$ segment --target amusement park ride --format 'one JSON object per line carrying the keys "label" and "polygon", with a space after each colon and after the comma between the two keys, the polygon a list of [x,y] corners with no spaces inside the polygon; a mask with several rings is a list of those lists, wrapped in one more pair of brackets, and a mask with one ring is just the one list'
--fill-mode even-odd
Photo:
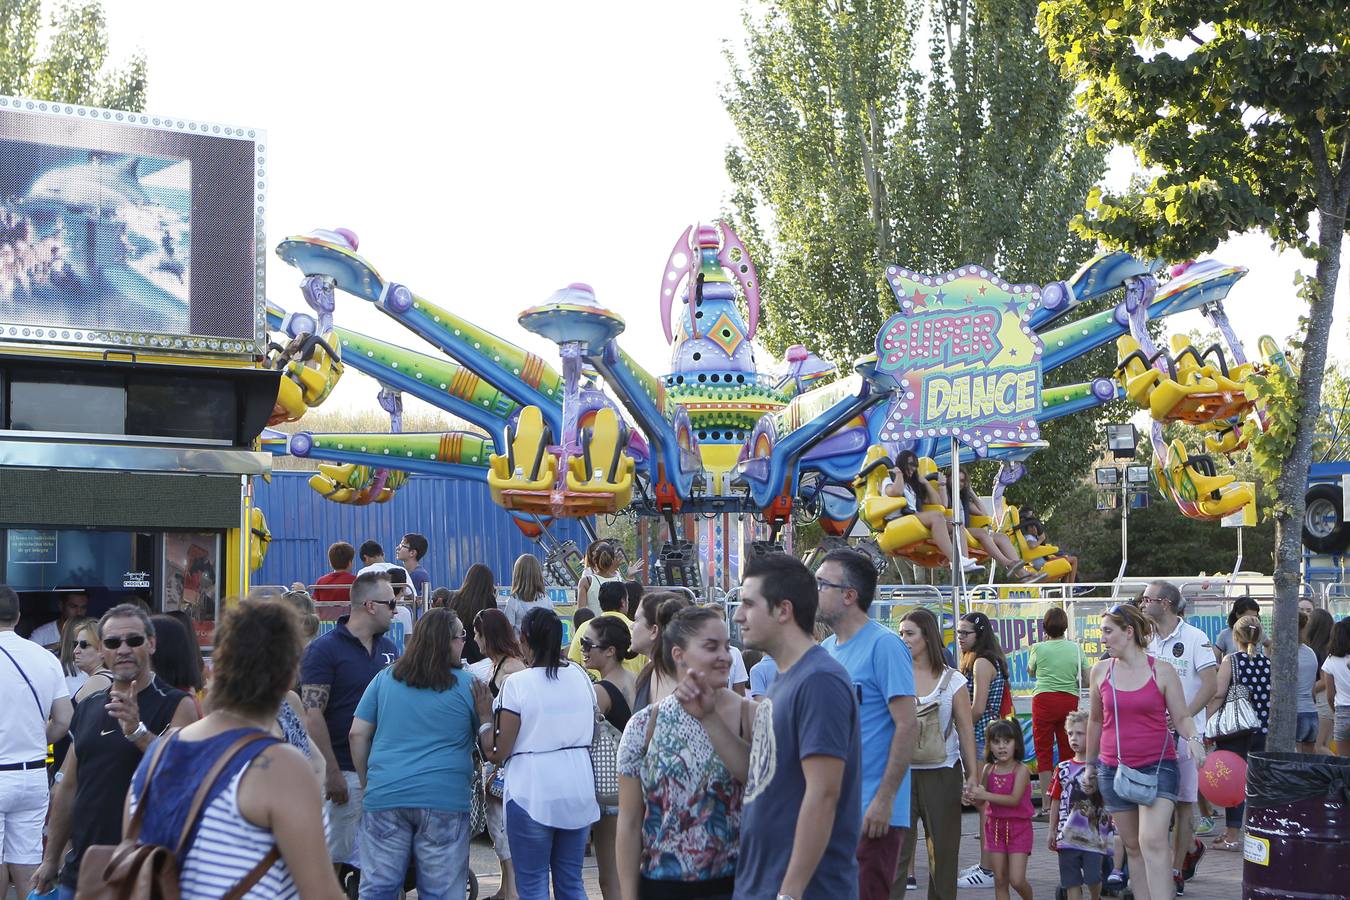
{"label": "amusement park ride", "polygon": [[[527,535],[546,542],[552,518],[626,514],[665,521],[669,538],[659,553],[654,582],[698,587],[717,577],[739,553],[775,547],[785,526],[816,518],[831,540],[846,540],[861,522],[882,554],[929,567],[951,566],[904,498],[886,495],[882,485],[900,450],[921,456],[921,475],[981,459],[1001,462],[993,497],[999,519],[978,523],[1005,531],[1024,559],[1049,581],[1065,577],[1069,567],[1053,546],[1026,541],[1015,507],[1002,505],[1001,494],[1023,474],[1022,460],[1041,447],[1039,424],[1125,397],[1149,412],[1156,483],[1187,517],[1215,520],[1254,504],[1253,486],[1218,472],[1213,458],[1240,451],[1265,419],[1247,380],[1268,365],[1288,365],[1270,339],[1262,339],[1263,362],[1249,361],[1224,315],[1222,300],[1247,269],[1206,260],[1162,272],[1122,252],[1100,253],[1065,282],[1014,286],[977,264],[934,276],[891,266],[885,275],[898,304],[869,353],[844,374],[800,345],[789,348],[781,371],[772,375],[757,363],[753,342],[762,312],[759,278],[744,245],[725,223],[687,227],[662,272],[658,309],[672,353],[669,374],[646,372],[618,343],[626,323],[598,302],[590,286],[575,282],[519,315],[521,327],[558,343],[562,371],[378,273],[360,254],[357,235],[341,228],[283,239],[276,253],[303,274],[304,311],[268,306],[269,325],[284,337],[273,345],[268,365],[285,372],[271,424],[295,421],[324,400],[348,366],[377,379],[390,434],[263,433],[262,446],[273,453],[324,460],[310,485],[336,503],[388,502],[411,474],[431,473],[486,480],[497,502]],[[348,330],[335,322],[339,292],[365,300],[442,352],[422,353]],[[1147,322],[1195,308],[1206,313],[1227,345],[1197,349],[1175,336],[1168,351],[1154,345]],[[1118,345],[1118,368],[1088,383],[1044,389],[1042,375],[1112,340]],[[481,432],[402,433],[401,397],[405,392],[466,420]],[[1206,456],[1164,439],[1166,423],[1183,423],[1204,431]],[[1077,315],[1123,287],[1123,297],[1091,315]]]}

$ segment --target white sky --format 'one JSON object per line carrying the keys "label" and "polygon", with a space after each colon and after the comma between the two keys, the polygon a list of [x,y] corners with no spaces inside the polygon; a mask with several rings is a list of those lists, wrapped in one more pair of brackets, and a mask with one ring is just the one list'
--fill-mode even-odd
{"label": "white sky", "polygon": [[[593,284],[599,301],[622,314],[629,326],[620,343],[654,374],[666,372],[669,352],[659,325],[658,287],[668,252],[686,224],[714,219],[731,192],[721,161],[735,134],[719,99],[727,74],[723,45],[742,42],[741,4],[732,0],[694,0],[678,5],[619,2],[414,3],[405,1],[308,3],[241,0],[225,5],[142,0],[104,0],[114,59],[141,49],[149,60],[148,112],[266,130],[268,248],[287,235],[342,225],[359,233],[362,254],[385,276],[556,364],[556,348],[518,327],[515,315],[573,280]],[[1259,235],[1225,243],[1214,256],[1252,268],[1229,296],[1229,316],[1251,352],[1259,334],[1292,335],[1302,306],[1292,291],[1297,257],[1277,257]],[[341,325],[416,347],[421,341],[357,298],[344,295],[337,311]],[[286,308],[301,308],[300,274],[268,252],[268,297]],[[329,403],[374,407],[375,383],[351,370]],[[1342,274],[1332,353],[1350,357],[1346,324],[1347,276]],[[1181,329],[1207,327],[1196,313],[1173,319]]]}

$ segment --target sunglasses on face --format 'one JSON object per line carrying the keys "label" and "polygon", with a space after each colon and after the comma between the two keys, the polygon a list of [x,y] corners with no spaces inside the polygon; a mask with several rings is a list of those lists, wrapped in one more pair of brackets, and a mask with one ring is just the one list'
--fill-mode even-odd
{"label": "sunglasses on face", "polygon": [[124,638],[116,637],[108,637],[103,640],[103,645],[106,649],[117,650],[125,643],[129,648],[137,648],[145,644],[147,637],[141,634],[132,634]]}
{"label": "sunglasses on face", "polygon": [[[92,643],[84,640],[77,640],[74,645],[77,648],[81,650],[86,650],[96,646]],[[136,646],[134,643],[132,646]]]}
{"label": "sunglasses on face", "polygon": [[590,652],[593,650],[601,650],[605,649],[605,645],[594,642],[584,637],[579,643],[579,645],[583,652]]}
{"label": "sunglasses on face", "polygon": [[385,605],[391,612],[397,609],[397,601],[393,599],[386,601],[371,601],[377,605]]}

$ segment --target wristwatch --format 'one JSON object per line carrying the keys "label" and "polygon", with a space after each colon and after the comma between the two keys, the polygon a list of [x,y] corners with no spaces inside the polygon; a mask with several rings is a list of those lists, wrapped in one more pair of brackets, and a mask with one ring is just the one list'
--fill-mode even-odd
{"label": "wristwatch", "polygon": [[785,894],[780,894],[777,896],[777,900],[796,900],[789,895]]}
{"label": "wristwatch", "polygon": [[150,731],[144,722],[138,722],[137,728],[131,733],[125,735],[126,739],[134,742],[150,734]]}

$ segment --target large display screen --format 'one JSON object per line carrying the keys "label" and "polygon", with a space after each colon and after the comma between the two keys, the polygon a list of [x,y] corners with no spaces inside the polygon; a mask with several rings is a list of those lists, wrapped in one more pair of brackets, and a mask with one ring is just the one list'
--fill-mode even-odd
{"label": "large display screen", "polygon": [[260,131],[0,96],[0,340],[130,347],[135,350],[252,355],[261,352],[265,334],[262,204],[264,147]]}

